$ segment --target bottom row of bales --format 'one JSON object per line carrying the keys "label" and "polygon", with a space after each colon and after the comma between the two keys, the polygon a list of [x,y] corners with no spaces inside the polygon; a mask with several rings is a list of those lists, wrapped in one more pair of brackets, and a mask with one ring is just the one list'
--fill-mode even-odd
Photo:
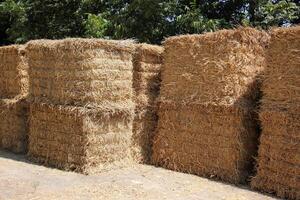
{"label": "bottom row of bales", "polygon": [[[155,123],[145,125],[145,118],[141,117],[140,110],[146,113],[155,111],[155,99],[158,94],[159,87],[150,86],[158,84],[161,61],[160,55],[163,50],[159,47],[141,44],[136,45],[128,41],[88,40],[80,39],[54,40],[31,41],[27,44],[28,62],[30,67],[29,74],[31,82],[29,89],[30,114],[29,125],[29,139],[28,154],[31,159],[40,163],[68,170],[74,170],[82,173],[89,174],[122,166],[126,166],[140,162],[148,162],[150,157],[149,147],[152,140],[152,132],[155,128]],[[144,95],[145,101],[138,101],[140,95]],[[151,73],[151,69],[155,70],[149,79],[146,73]],[[137,73],[143,78],[146,74],[146,79],[135,78]],[[142,66],[145,71],[139,71]],[[149,120],[154,117],[150,116]]]}

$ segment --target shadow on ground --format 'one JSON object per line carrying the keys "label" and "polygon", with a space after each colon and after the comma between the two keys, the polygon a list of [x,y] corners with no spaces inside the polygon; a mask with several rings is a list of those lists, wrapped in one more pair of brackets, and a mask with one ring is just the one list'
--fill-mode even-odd
{"label": "shadow on ground", "polygon": [[82,199],[129,200],[133,199],[142,200],[155,200],[159,199],[174,200],[181,200],[185,199],[192,200],[275,200],[275,198],[271,197],[252,191],[245,187],[240,188],[235,186],[213,181],[196,176],[172,171],[145,165],[138,165],[128,168],[110,171],[95,175],[87,176],[83,175],[40,166],[27,161],[24,155],[15,155],[5,151],[0,151],[0,200],[13,199],[32,200],[39,199]]}

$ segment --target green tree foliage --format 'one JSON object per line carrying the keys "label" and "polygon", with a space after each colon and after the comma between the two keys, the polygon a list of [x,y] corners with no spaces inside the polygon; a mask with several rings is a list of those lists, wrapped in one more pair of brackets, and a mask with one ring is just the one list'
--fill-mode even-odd
{"label": "green tree foliage", "polygon": [[286,1],[281,1],[276,1],[276,3],[272,3],[271,1],[263,1],[259,3],[261,3],[256,9],[255,16],[255,20],[251,23],[255,26],[260,26],[264,28],[267,28],[271,26],[281,26],[285,24],[289,24],[293,22],[293,20],[299,19],[300,14],[299,5],[297,7],[297,4],[292,2]]}
{"label": "green tree foliage", "polygon": [[124,8],[121,8],[120,13],[113,14],[111,20],[115,21],[114,25],[110,31],[114,33],[114,38],[136,38],[144,42],[152,42],[157,43],[162,40],[166,30],[165,29],[166,27],[165,18],[163,10],[163,4],[161,0],[154,0],[150,1],[140,0],[133,0],[128,4],[124,4]]}
{"label": "green tree foliage", "polygon": [[31,39],[44,38],[55,39],[67,37],[79,37],[84,35],[84,30],[83,23],[84,17],[80,11],[81,5],[82,0],[24,0],[26,7],[26,11],[27,17],[26,26],[28,30],[28,38]]}
{"label": "green tree foliage", "polygon": [[0,45],[12,43],[21,43],[27,41],[24,24],[25,26],[26,17],[25,10],[23,2],[19,1],[9,0],[5,0],[7,1],[0,1]]}
{"label": "green tree foliage", "polygon": [[104,18],[101,14],[96,15],[94,14],[88,13],[88,17],[87,18],[84,22],[85,34],[86,37],[95,38],[104,38],[109,25],[109,21]]}
{"label": "green tree foliage", "polygon": [[[226,22],[226,19],[217,17],[208,17],[206,12],[208,11],[205,9],[213,9],[211,8],[206,8],[205,3],[208,3],[203,1],[203,5],[200,1],[192,0],[194,1],[188,2],[178,11],[179,15],[174,15],[176,16],[175,21],[176,33],[182,34],[187,33],[199,33],[218,30],[218,29],[222,28],[229,27],[229,23]],[[216,2],[211,2],[210,6],[212,6],[215,11],[217,8]]]}
{"label": "green tree foliage", "polygon": [[300,22],[300,9],[299,0],[166,0],[65,0],[0,0],[0,44],[18,43],[22,43],[32,39],[46,38],[55,39],[70,37],[104,38],[121,39],[133,38],[142,42],[155,43],[159,43],[166,37],[173,35],[192,33],[202,33],[227,28],[233,28],[239,26],[252,26],[267,29],[273,26],[286,26],[298,23]]}

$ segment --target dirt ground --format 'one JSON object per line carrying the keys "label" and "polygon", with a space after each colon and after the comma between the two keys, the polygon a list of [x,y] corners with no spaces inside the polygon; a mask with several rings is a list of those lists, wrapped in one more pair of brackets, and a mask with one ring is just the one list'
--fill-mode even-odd
{"label": "dirt ground", "polygon": [[30,163],[25,160],[24,156],[17,156],[0,150],[0,200],[20,199],[25,200],[56,199],[88,200],[92,199],[119,200],[126,200],[130,199],[139,200],[155,200],[160,199],[181,200],[185,199],[192,200],[276,200],[274,198],[250,191],[245,188],[240,188],[222,183],[209,180],[195,176],[171,171],[151,166],[139,165],[129,168],[102,173],[97,175],[89,176],[48,168]]}

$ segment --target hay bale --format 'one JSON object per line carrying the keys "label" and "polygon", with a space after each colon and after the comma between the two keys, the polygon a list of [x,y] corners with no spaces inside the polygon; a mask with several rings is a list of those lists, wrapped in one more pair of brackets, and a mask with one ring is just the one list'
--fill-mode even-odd
{"label": "hay bale", "polygon": [[249,28],[242,28],[234,30],[226,30],[200,35],[186,35],[167,39],[164,44],[165,48],[159,111],[158,115],[159,119],[157,133],[154,139],[152,160],[154,164],[175,170],[196,174],[207,177],[215,177],[233,183],[240,183],[246,180],[252,166],[252,157],[256,151],[256,144],[258,136],[255,110],[256,106],[256,101],[259,96],[259,75],[264,68],[265,63],[264,54],[264,48],[268,40],[268,34]]}
{"label": "hay bale", "polygon": [[187,35],[169,38],[164,42],[165,51],[164,58],[165,62],[163,74],[162,73],[161,101],[167,102],[167,101],[187,104],[191,103],[196,104],[225,105],[229,105],[251,101],[256,98],[258,94],[256,77],[264,68],[264,48],[259,44],[267,42],[268,38],[265,33],[249,28],[233,30],[226,30],[200,35]]}
{"label": "hay bale", "polygon": [[162,62],[162,56],[163,48],[158,46],[143,44],[138,44],[136,50],[133,62],[134,63],[133,84],[135,95],[135,101],[136,107],[135,112],[135,116],[133,124],[133,133],[132,144],[133,158],[140,163],[148,163],[150,159],[153,135],[157,124],[157,111],[156,100],[159,94],[160,84],[160,73]]}
{"label": "hay bale", "polygon": [[30,68],[29,73],[31,78],[30,91],[30,100],[33,102],[47,102],[59,105],[69,105],[91,107],[106,109],[121,108],[125,107],[132,102],[133,91],[132,86],[132,72],[133,68],[132,61],[132,54],[134,50],[134,45],[129,41],[115,41],[95,39],[67,39],[63,40],[42,40],[32,41],[27,44],[27,48]]}
{"label": "hay bale", "polygon": [[0,148],[9,150],[15,153],[25,153],[27,148],[28,126],[27,123],[28,108],[28,104],[26,103],[25,99],[19,98],[14,99],[1,99],[0,102]]}
{"label": "hay bale", "polygon": [[130,139],[132,135],[132,120],[133,113],[128,113],[127,110],[113,113],[105,113],[101,110],[91,109],[69,106],[59,106],[47,104],[39,104],[35,103],[31,105],[30,114],[30,127],[29,138],[28,155],[31,160],[49,166],[53,166],[61,169],[74,171],[86,174],[91,174],[102,171],[131,164],[130,143]]}
{"label": "hay bale", "polygon": [[28,67],[24,50],[24,46],[20,45],[13,45],[9,46],[0,47],[0,72],[1,70],[0,77],[0,98],[4,99],[7,98],[13,98],[18,95],[25,95],[28,91]]}
{"label": "hay bale", "polygon": [[271,37],[270,46],[267,52],[267,67],[264,73],[264,79],[262,89],[263,93],[261,109],[259,114],[262,126],[262,132],[260,142],[258,157],[257,175],[252,180],[251,185],[253,188],[272,193],[276,193],[280,198],[296,199],[300,199],[300,139],[299,135],[300,125],[300,61],[300,26],[290,28],[282,28],[276,29],[271,32]]}

